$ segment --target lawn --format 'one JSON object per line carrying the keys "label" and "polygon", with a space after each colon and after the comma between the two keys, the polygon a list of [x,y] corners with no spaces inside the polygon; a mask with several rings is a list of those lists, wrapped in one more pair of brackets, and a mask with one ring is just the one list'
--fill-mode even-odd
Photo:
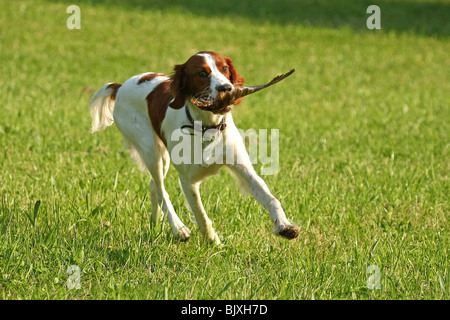
{"label": "lawn", "polygon": [[[402,0],[352,1],[300,1],[288,0],[234,1],[74,1],[81,8],[81,29],[67,29],[69,1],[0,1],[0,94],[2,101],[0,108],[0,299],[449,299],[449,236],[450,28],[450,1]],[[174,65],[181,63],[200,50],[212,50],[232,58],[238,70],[252,86],[263,83],[295,67],[296,73],[276,86],[247,98],[232,113],[238,128],[279,129],[279,173],[263,177],[274,195],[280,200],[289,219],[300,226],[299,238],[290,242],[275,235],[268,213],[251,197],[242,197],[237,185],[225,170],[201,185],[203,203],[223,244],[219,247],[203,242],[179,187],[176,170],[170,169],[165,185],[177,213],[193,232],[189,242],[180,242],[173,238],[167,221],[153,225],[149,215],[151,209],[148,174],[142,173],[123,150],[122,136],[114,125],[101,133],[90,134],[89,98],[106,82],[124,82],[128,77],[147,71],[171,73]],[[370,30],[366,28],[367,6],[377,4],[381,9],[381,30]],[[75,288],[70,281],[79,275]],[[374,278],[378,287],[368,286]]]}

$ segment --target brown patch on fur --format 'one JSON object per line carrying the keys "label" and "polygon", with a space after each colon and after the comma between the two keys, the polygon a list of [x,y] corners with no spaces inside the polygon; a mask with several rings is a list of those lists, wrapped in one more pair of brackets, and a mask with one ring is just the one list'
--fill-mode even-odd
{"label": "brown patch on fur", "polygon": [[152,92],[150,92],[146,98],[148,107],[148,111],[151,123],[153,128],[157,134],[160,139],[166,144],[166,142],[161,134],[161,125],[166,113],[169,103],[173,98],[173,96],[170,91],[171,81],[164,81],[157,86]]}
{"label": "brown patch on fur", "polygon": [[[245,81],[244,77],[239,74],[236,69],[231,58],[227,57],[225,59],[229,67],[230,71],[231,74],[229,78],[231,83],[236,87],[244,87],[244,83]],[[238,98],[240,99],[235,100],[233,104],[235,106],[242,102],[243,98]]]}
{"label": "brown patch on fur", "polygon": [[150,74],[146,74],[140,77],[137,83],[137,85],[138,85],[144,82],[150,81],[159,76],[166,76],[165,74],[159,73],[148,73]]}
{"label": "brown patch on fur", "polygon": [[170,106],[173,108],[178,109],[182,108],[185,104],[186,99],[190,96],[194,96],[201,92],[210,86],[210,77],[202,77],[198,74],[202,71],[211,72],[211,71],[203,56],[192,56],[184,65],[176,65],[174,69],[175,73],[172,77],[171,91],[175,99]]}
{"label": "brown patch on fur", "polygon": [[[184,106],[186,99],[191,96],[195,97],[195,96],[203,91],[210,86],[210,78],[200,76],[200,72],[204,70],[209,73],[211,71],[204,57],[196,55],[194,55],[185,63],[181,65],[176,65],[174,69],[175,72],[172,78],[171,92],[175,98],[171,105],[172,108],[178,109]],[[239,87],[244,85],[244,77],[238,74],[234,66],[231,58],[221,56],[220,54],[210,51],[203,51],[198,54],[209,54],[214,58],[218,70],[228,78],[232,84]],[[235,100],[234,105],[239,104],[243,98]],[[229,67],[224,70],[224,66]]]}
{"label": "brown patch on fur", "polygon": [[121,83],[111,83],[111,84],[107,86],[107,89],[111,88],[112,90],[112,92],[110,96],[113,101],[115,101],[118,90],[122,85]]}

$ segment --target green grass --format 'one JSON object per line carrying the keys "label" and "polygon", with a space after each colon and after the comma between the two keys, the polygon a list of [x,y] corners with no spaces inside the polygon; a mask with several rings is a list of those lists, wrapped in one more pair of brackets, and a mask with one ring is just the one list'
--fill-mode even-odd
{"label": "green grass", "polygon": [[[60,1],[1,1],[0,22],[0,97],[0,299],[408,299],[449,299],[449,124],[450,80],[449,1],[377,1],[382,11],[382,30],[365,29],[367,1],[297,1],[266,0],[245,2],[153,1],[76,2],[81,8],[81,30],[66,29],[67,3]],[[274,235],[269,216],[253,198],[242,198],[236,185],[226,171],[202,184],[203,203],[224,245],[217,247],[203,243],[186,207],[173,167],[170,171],[165,186],[180,217],[194,233],[186,244],[174,240],[167,222],[153,226],[150,221],[149,177],[139,171],[122,149],[121,135],[114,126],[100,133],[90,134],[89,98],[106,82],[123,82],[131,76],[145,71],[172,72],[172,67],[200,50],[213,50],[231,57],[249,84],[260,84],[294,67],[298,72],[272,89],[250,97],[235,110],[234,118],[238,128],[280,128],[280,173],[264,177],[272,192],[281,201],[289,219],[300,226],[300,238],[289,242]],[[67,268],[73,264],[81,269],[81,289],[67,288]],[[368,269],[372,265],[379,266],[381,289],[367,289]]]}

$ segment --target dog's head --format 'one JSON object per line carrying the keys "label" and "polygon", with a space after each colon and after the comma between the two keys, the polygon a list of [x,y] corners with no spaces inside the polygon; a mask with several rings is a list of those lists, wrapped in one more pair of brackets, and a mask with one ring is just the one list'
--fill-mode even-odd
{"label": "dog's head", "polygon": [[[244,87],[244,78],[236,70],[231,58],[222,56],[218,53],[207,51],[202,51],[193,56],[184,64],[175,66],[175,72],[172,78],[171,89],[174,99],[170,105],[173,108],[178,109],[184,106],[187,100],[190,101],[199,108],[222,114],[231,111],[231,106],[226,106],[219,109],[209,108],[205,107],[215,101],[219,94],[225,92],[233,90],[236,87]],[[232,102],[233,105],[238,105],[244,98],[240,98]]]}

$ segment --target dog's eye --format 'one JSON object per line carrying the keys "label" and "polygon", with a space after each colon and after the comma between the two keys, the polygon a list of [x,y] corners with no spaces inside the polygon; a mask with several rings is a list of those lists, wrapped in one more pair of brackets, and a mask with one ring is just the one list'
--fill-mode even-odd
{"label": "dog's eye", "polygon": [[228,70],[228,66],[224,66],[222,69],[223,72],[227,72]]}
{"label": "dog's eye", "polygon": [[208,75],[208,73],[204,70],[203,70],[199,72],[199,76],[202,77],[207,77]]}

